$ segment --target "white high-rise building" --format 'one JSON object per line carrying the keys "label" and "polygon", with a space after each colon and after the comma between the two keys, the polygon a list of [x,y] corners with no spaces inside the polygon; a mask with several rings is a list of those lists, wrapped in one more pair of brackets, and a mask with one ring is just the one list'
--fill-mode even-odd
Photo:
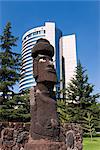
{"label": "white high-rise building", "polygon": [[61,47],[60,50],[62,53],[61,61],[63,65],[62,72],[59,73],[61,73],[60,75],[62,79],[64,76],[65,85],[66,87],[73,76],[75,72],[75,69],[77,65],[77,61],[76,46],[76,39],[75,34],[73,34],[71,35],[61,37],[60,42]]}
{"label": "white high-rise building", "polygon": [[[35,81],[33,77],[33,69],[32,62],[31,51],[36,42],[39,38],[43,38],[48,40],[50,43],[50,44],[54,46],[55,54],[55,55],[53,58],[56,69],[58,81],[62,80],[62,78],[65,78],[65,87],[74,73],[74,70],[77,64],[76,47],[76,42],[75,35],[62,36],[62,32],[57,28],[56,27],[55,23],[51,22],[45,22],[45,25],[43,26],[37,27],[30,30],[25,33],[22,38],[22,63],[21,74],[20,87],[20,91],[22,91],[31,87],[35,85]],[[56,87],[57,91],[61,89],[62,89],[62,84],[60,84],[59,81]]]}

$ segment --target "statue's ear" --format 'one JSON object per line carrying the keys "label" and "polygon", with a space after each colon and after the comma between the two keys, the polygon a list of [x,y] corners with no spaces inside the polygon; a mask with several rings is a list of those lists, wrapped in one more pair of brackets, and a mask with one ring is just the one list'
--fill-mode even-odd
{"label": "statue's ear", "polygon": [[38,76],[38,61],[34,59],[33,62],[33,76],[35,79],[36,80]]}

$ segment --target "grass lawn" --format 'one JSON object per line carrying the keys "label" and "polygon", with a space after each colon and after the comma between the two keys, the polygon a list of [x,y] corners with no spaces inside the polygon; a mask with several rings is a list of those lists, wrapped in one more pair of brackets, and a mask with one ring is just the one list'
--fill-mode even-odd
{"label": "grass lawn", "polygon": [[92,142],[90,138],[83,138],[83,150],[100,150],[100,137],[94,137]]}

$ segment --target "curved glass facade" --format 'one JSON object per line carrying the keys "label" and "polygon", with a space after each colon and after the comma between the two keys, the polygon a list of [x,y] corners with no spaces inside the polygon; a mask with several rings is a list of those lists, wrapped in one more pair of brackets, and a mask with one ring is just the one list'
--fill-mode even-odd
{"label": "curved glass facade", "polygon": [[35,85],[35,81],[33,77],[33,67],[32,62],[31,51],[36,42],[39,38],[44,38],[45,36],[45,26],[41,26],[43,27],[38,27],[30,30],[25,33],[22,38],[22,65],[21,72],[20,87],[20,91],[22,91],[26,89],[30,89],[29,88]]}

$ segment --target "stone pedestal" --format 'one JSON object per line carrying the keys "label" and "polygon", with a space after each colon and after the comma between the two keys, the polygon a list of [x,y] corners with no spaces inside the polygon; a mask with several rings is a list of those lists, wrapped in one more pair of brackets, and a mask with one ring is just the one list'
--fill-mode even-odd
{"label": "stone pedestal", "polygon": [[67,150],[66,146],[64,142],[55,142],[47,140],[42,139],[40,140],[34,140],[30,141],[26,144],[24,149],[27,150]]}

